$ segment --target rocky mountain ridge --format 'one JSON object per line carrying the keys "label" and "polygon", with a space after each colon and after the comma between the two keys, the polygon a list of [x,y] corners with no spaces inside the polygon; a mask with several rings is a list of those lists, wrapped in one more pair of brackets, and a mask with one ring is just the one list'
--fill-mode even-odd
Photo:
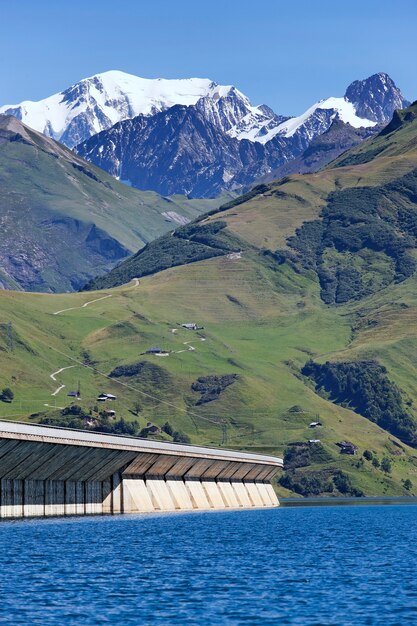
{"label": "rocky mountain ridge", "polygon": [[[378,120],[392,114],[396,105],[406,103],[397,87],[384,73],[361,82],[359,86],[350,86],[344,98],[330,98],[314,105],[302,116],[283,120],[266,107],[247,113],[251,106],[248,100],[234,88],[216,99],[206,97],[199,99],[195,105],[187,106],[178,105],[152,116],[142,116],[120,122],[111,128],[96,135],[76,147],[79,154],[116,177],[140,189],[151,189],[163,194],[184,193],[192,197],[213,197],[224,191],[243,192],[259,180],[273,178],[282,171],[296,172],[315,171],[343,152],[381,129],[380,121],[358,118],[355,107],[369,111]],[[316,146],[314,159],[304,153],[315,140],[334,126],[332,150],[324,141]],[[348,98],[348,94],[357,99],[355,106]]]}
{"label": "rocky mountain ridge", "polygon": [[224,190],[239,191],[248,182],[264,176],[270,169],[272,164],[280,164],[291,158],[296,146],[291,150],[287,147],[296,141],[284,141],[278,136],[265,145],[247,140],[238,140],[221,131],[218,125],[208,121],[198,103],[195,107],[178,105],[151,117],[142,115],[133,119],[118,123],[108,130],[100,133],[76,148],[77,153],[120,180],[140,189],[156,189],[164,195],[181,192],[192,197],[216,197]]}
{"label": "rocky mountain ridge", "polygon": [[[343,152],[381,129],[381,118],[385,123],[390,120],[396,106],[408,104],[387,74],[380,74],[347,88],[345,98],[329,98],[314,105],[300,117],[284,119],[266,107],[258,107],[256,111],[242,94],[233,88],[225,95],[217,98],[205,97],[190,106],[177,105],[152,116],[141,115],[131,120],[125,120],[89,139],[76,147],[78,154],[120,179],[140,189],[151,189],[163,194],[183,193],[192,197],[214,197],[223,191],[242,192],[264,178],[270,180],[286,169],[291,172],[315,171]],[[339,129],[333,133],[332,151],[323,141],[313,159],[303,154],[316,139],[329,131],[333,124]],[[368,111],[369,119],[359,117],[355,110]],[[354,104],[348,97],[357,98]]]}
{"label": "rocky mountain ridge", "polygon": [[[357,138],[370,135],[390,120],[395,109],[409,104],[388,74],[380,73],[351,84],[342,98],[329,97],[316,103],[300,116],[290,117],[279,115],[266,105],[253,106],[247,96],[233,86],[222,86],[209,79],[163,80],[143,79],[114,70],[85,79],[66,90],[39,102],[24,102],[19,105],[7,105],[0,108],[0,112],[14,115],[32,127],[72,147],[82,156],[121,180],[143,190],[152,190],[162,194],[177,193],[198,197],[213,197],[224,191],[243,192],[255,182],[300,157],[314,139],[327,131],[337,119],[344,125],[347,137],[352,135],[351,129],[367,131],[355,133]],[[346,137],[331,155],[336,157],[350,144]],[[319,166],[327,163],[325,155],[316,161]]]}
{"label": "rocky mountain ridge", "polygon": [[19,104],[0,106],[0,113],[14,116],[32,128],[71,147],[125,119],[131,119],[139,115],[151,116],[177,105],[191,106],[202,100],[201,108],[207,103],[207,115],[224,133],[236,127],[245,116],[252,116],[254,123],[268,125],[273,119],[275,126],[289,118],[278,116],[268,107],[254,107],[246,96],[233,86],[220,85],[210,79],[203,78],[177,79],[147,79],[112,70],[82,80],[63,91],[37,102],[25,101]]}

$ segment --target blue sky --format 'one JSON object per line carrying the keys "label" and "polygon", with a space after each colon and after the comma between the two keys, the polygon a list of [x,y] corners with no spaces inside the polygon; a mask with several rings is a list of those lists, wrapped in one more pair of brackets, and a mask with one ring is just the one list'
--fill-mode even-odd
{"label": "blue sky", "polygon": [[315,0],[259,0],[145,0],[21,0],[2,4],[0,29],[0,55],[2,82],[1,104],[10,104],[26,99],[36,100],[61,90],[87,76],[110,69],[118,69],[144,77],[208,77],[222,84],[234,84],[251,98],[254,104],[266,103],[281,114],[298,114],[318,99],[332,95],[343,95],[346,86],[356,78],[364,78],[378,71],[388,72],[410,100],[417,99],[417,66],[415,45],[417,29],[417,0],[402,0],[401,4],[383,0]]}

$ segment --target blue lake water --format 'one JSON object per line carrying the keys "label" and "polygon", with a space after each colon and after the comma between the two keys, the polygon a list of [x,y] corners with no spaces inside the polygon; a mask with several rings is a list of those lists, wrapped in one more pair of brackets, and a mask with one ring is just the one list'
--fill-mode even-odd
{"label": "blue lake water", "polygon": [[14,625],[137,625],[280,625],[402,625],[417,624],[417,506],[390,506],[288,508],[249,511],[20,521],[0,523],[0,578],[1,584],[0,623]]}

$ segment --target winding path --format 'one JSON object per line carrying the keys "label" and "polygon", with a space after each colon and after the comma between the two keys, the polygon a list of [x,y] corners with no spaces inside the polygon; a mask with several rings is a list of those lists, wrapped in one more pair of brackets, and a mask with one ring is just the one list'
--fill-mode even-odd
{"label": "winding path", "polygon": [[[89,301],[78,307],[72,307],[54,312],[53,311],[53,315],[58,315],[65,312],[84,308],[96,302],[109,298],[113,296],[113,294],[108,294],[99,298]],[[50,378],[55,382],[59,382],[56,380],[56,376],[65,370],[77,367],[75,364],[71,366],[63,367],[54,372],[50,374]],[[60,384],[50,396],[55,397],[61,390],[65,388],[65,384]],[[137,288],[140,284],[140,280],[137,278],[133,278],[134,284],[131,288]],[[47,403],[43,406],[55,408],[54,406]],[[62,408],[64,407],[55,407],[57,408]]]}
{"label": "winding path", "polygon": [[112,294],[108,294],[108,295],[89,301],[78,307],[72,307],[54,312],[53,315],[57,315],[61,313],[73,310],[80,309],[84,308],[95,302],[103,300],[112,297]]}
{"label": "winding path", "polygon": [[[186,341],[188,342],[183,342],[183,345],[187,346],[187,348],[179,351],[176,351],[175,354],[184,353],[182,352],[190,351],[194,351],[197,349],[191,345],[191,341]],[[200,341],[205,341],[205,338],[200,338]]]}
{"label": "winding path", "polygon": [[47,407],[57,409],[63,410],[65,408],[63,407],[59,407],[55,405],[47,404],[49,403],[44,403],[44,406]]}
{"label": "winding path", "polygon": [[[50,378],[55,382],[57,382],[56,377],[56,375],[60,374],[62,371],[76,367],[77,366],[73,365],[71,366],[63,367],[56,371],[51,374],[50,373]],[[56,396],[65,386],[66,385],[62,384],[50,395],[52,396]]]}
{"label": "winding path", "polygon": [[[68,311],[80,309],[84,308],[88,306],[93,303],[109,298],[113,296],[113,294],[109,294],[99,298],[89,301],[78,307],[72,307],[54,312],[53,311],[53,315],[57,315]],[[133,288],[137,288],[140,284],[140,280],[137,278],[133,278],[132,281],[135,281],[133,286],[131,287]]]}

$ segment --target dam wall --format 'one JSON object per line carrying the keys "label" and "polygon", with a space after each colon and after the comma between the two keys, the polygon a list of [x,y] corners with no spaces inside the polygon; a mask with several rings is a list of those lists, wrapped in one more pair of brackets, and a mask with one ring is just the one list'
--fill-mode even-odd
{"label": "dam wall", "polygon": [[144,440],[138,438],[110,435],[12,422],[0,421],[0,518],[19,518],[49,516],[138,513],[165,511],[215,510],[266,507],[277,507],[279,503],[270,481],[283,465],[280,458],[227,450]]}

